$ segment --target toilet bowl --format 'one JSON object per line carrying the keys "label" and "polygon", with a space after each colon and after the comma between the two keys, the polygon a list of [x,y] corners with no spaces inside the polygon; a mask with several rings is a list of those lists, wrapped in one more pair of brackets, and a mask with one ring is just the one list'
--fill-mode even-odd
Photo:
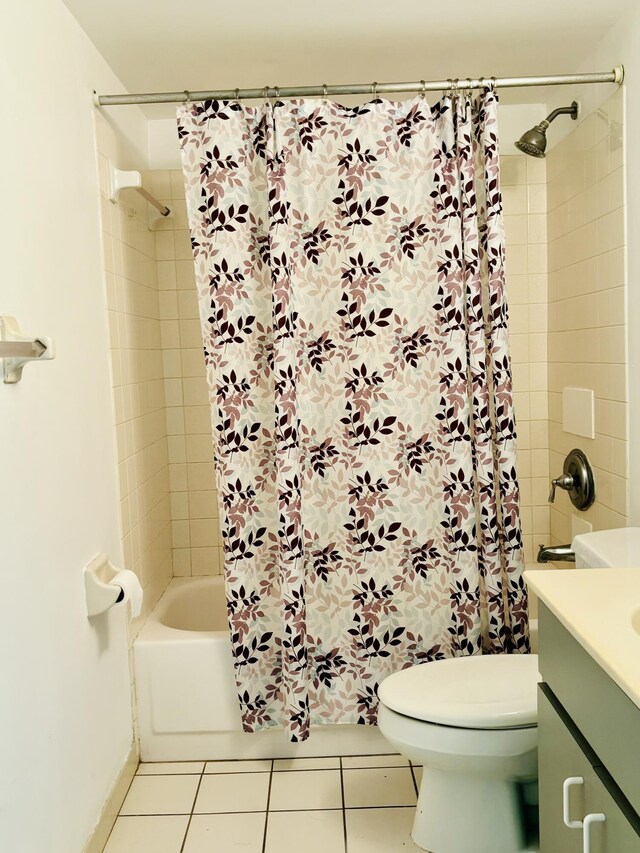
{"label": "toilet bowl", "polygon": [[436,661],[408,668],[385,679],[380,686],[379,729],[392,745],[413,762],[424,766],[412,834],[415,843],[430,853],[518,853],[529,849],[522,809],[523,785],[535,782],[537,775],[537,720],[536,699],[538,676],[537,655],[488,655]]}
{"label": "toilet bowl", "polygon": [[[532,789],[537,777],[537,655],[480,655],[421,664],[393,674],[380,684],[379,726],[382,733],[405,756],[424,767],[412,835],[416,844],[431,853],[518,853],[531,850],[524,837],[522,801],[535,802],[536,792]],[[577,535],[572,542],[577,568],[599,568],[637,565],[640,551],[640,528],[622,528]]]}

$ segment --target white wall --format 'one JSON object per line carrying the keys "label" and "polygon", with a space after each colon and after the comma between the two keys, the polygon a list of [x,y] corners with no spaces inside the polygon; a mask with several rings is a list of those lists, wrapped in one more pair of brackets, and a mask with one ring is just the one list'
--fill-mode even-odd
{"label": "white wall", "polygon": [[[625,97],[624,136],[625,142],[627,257],[627,289],[628,295],[627,328],[629,402],[628,410],[629,418],[629,500],[628,525],[640,525],[640,242],[635,235],[640,233],[640,96],[640,5],[636,3],[627,15],[619,18],[616,24],[602,39],[595,50],[588,54],[578,72],[605,71],[620,63],[625,67]],[[564,87],[556,91],[550,109],[575,99],[581,100],[583,120],[611,95],[614,85]],[[553,126],[553,144],[574,127],[561,126],[560,118]]]}
{"label": "white wall", "polygon": [[640,525],[640,274],[640,241],[636,238],[640,231],[640,104],[640,7],[636,5],[627,20],[622,20],[602,43],[594,59],[605,69],[615,63],[623,63],[625,67],[625,112],[624,127],[625,139],[627,238],[628,328],[627,326],[629,399],[629,525]]}
{"label": "white wall", "polygon": [[[0,848],[16,853],[80,853],[130,749],[132,737],[126,634],[121,612],[92,627],[86,619],[82,567],[100,550],[121,559],[113,428],[91,89],[122,90],[121,86],[60,0],[32,0],[4,5],[0,27],[0,102],[4,115],[0,145],[2,180],[0,275],[0,314],[15,315],[25,331],[53,336],[58,352],[55,361],[26,367],[21,385],[0,385],[0,559],[2,682],[0,705]],[[146,144],[146,127],[140,111],[131,108],[122,113],[126,134],[135,143],[129,159],[140,163]]]}
{"label": "white wall", "polygon": [[181,169],[180,149],[178,143],[176,118],[169,119],[156,119],[148,121],[148,151],[150,168],[154,170],[166,170]]}

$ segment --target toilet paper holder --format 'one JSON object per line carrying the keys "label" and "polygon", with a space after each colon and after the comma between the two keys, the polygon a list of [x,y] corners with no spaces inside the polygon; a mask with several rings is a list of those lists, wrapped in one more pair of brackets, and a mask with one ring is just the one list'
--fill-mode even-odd
{"label": "toilet paper holder", "polygon": [[125,594],[123,588],[116,583],[112,583],[109,579],[104,580],[101,578],[112,578],[118,573],[109,560],[108,555],[100,553],[84,568],[84,575],[87,611],[89,618],[108,611],[114,604],[123,601]]}

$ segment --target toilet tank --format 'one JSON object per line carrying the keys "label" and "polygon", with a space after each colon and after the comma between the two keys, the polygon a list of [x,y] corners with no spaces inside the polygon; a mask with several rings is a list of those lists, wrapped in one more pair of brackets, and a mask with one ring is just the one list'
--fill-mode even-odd
{"label": "toilet tank", "polygon": [[640,567],[640,528],[630,527],[601,531],[578,535],[573,540],[572,545],[576,559],[576,568]]}

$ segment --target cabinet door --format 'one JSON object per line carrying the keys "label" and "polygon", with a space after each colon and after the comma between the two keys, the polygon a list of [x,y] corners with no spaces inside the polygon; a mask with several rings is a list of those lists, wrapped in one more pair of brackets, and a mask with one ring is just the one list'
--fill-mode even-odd
{"label": "cabinet door", "polygon": [[[620,794],[618,803],[613,795],[614,784],[601,764],[594,767],[541,688],[538,695],[539,725],[540,853],[582,853],[587,849],[592,853],[640,853],[639,818]],[[569,790],[569,819],[582,822],[588,813],[605,814],[605,821],[592,824],[586,831],[589,836],[589,847],[585,846],[584,828],[567,828],[563,819],[563,783],[569,777],[582,777],[584,783],[572,785]],[[625,814],[619,803],[624,803]]]}
{"label": "cabinet door", "polygon": [[605,821],[593,823],[590,827],[584,830],[589,836],[589,846],[584,848],[593,853],[638,853],[640,849],[640,837],[599,777],[601,770],[597,768],[593,768],[589,778],[585,777],[585,813],[605,814]]}
{"label": "cabinet door", "polygon": [[[540,688],[538,694],[539,756],[540,852],[548,853],[583,853],[582,829],[568,829],[563,822],[563,782],[570,777],[585,777],[592,772],[591,765]],[[581,820],[585,813],[585,787],[576,785],[570,789],[569,804],[569,814],[572,820]]]}

